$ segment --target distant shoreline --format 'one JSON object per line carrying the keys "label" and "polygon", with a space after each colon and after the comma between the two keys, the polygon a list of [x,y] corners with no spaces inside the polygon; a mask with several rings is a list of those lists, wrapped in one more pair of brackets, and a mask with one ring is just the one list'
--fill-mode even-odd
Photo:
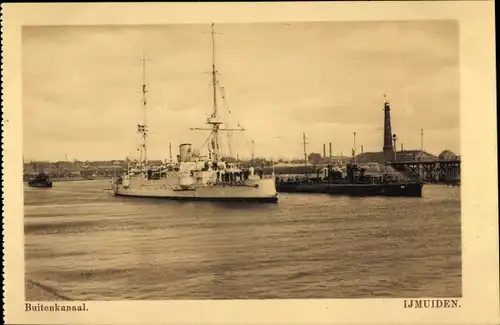
{"label": "distant shoreline", "polygon": [[90,179],[89,179],[82,177],[74,177],[72,178],[51,178],[53,182],[57,182],[76,181],[87,181],[100,180],[111,179],[111,177],[98,177]]}
{"label": "distant shoreline", "polygon": [[[51,180],[54,182],[60,182],[79,181],[90,181],[107,180],[112,178],[110,177],[97,177],[92,179],[88,179],[83,177],[76,177],[68,178],[70,177],[57,178],[51,177]],[[23,181],[23,183],[28,183],[28,181]]]}

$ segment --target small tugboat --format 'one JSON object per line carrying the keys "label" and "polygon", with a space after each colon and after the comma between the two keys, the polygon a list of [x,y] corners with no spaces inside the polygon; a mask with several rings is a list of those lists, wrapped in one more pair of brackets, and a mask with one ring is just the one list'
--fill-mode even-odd
{"label": "small tugboat", "polygon": [[52,181],[50,177],[46,174],[42,173],[39,173],[38,175],[28,180],[28,186],[30,187],[47,188],[51,188],[52,186]]}

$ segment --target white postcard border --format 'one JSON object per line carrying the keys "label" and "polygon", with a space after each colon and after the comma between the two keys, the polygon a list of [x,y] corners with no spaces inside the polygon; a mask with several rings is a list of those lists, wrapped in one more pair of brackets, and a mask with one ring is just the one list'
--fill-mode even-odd
{"label": "white postcard border", "polygon": [[[474,324],[499,322],[498,235],[496,117],[494,38],[494,14],[493,3],[488,1],[404,2],[302,3],[185,3],[17,4],[2,4],[3,58],[2,64],[3,90],[3,138],[4,306],[4,321],[8,323],[96,324],[190,324],[197,323],[230,324],[246,323],[259,324],[374,324],[378,323],[411,324]],[[462,206],[462,285],[463,296],[460,300],[461,308],[403,309],[403,299],[267,300],[200,301],[140,301],[86,302],[87,312],[25,312],[24,295],[24,242],[22,164],[21,27],[27,25],[121,25],[226,22],[416,20],[455,19],[460,21],[461,106]]]}

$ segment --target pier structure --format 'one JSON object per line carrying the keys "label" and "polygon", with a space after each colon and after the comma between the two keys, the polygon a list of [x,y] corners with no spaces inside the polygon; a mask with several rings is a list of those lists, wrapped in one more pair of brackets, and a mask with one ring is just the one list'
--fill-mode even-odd
{"label": "pier structure", "polygon": [[[398,171],[409,173],[414,178],[427,182],[460,183],[460,169],[461,161],[460,157],[447,150],[443,151],[438,157],[436,157],[425,152],[423,146],[423,128],[420,133],[421,139],[421,146],[420,150],[411,150],[405,151],[401,143],[401,151],[397,152],[396,142],[397,138],[396,134],[391,134],[391,130],[390,103],[386,100],[384,104],[384,143],[383,150],[386,163]],[[393,146],[391,146],[391,136],[393,141]]]}
{"label": "pier structure", "polygon": [[422,180],[426,182],[456,183],[460,183],[461,163],[460,156],[452,160],[431,160],[425,161],[421,160],[405,161],[392,161],[387,163],[396,170],[402,172],[410,172],[411,176]]}

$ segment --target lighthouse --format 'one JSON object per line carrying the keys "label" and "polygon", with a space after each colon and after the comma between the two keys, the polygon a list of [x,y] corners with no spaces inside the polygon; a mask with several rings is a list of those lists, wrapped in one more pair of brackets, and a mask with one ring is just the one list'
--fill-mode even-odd
{"label": "lighthouse", "polygon": [[[391,121],[390,110],[391,110],[389,101],[386,99],[384,103],[384,139],[383,150],[385,161],[390,161],[394,158],[393,135],[392,136]],[[386,97],[385,93],[383,97]]]}

